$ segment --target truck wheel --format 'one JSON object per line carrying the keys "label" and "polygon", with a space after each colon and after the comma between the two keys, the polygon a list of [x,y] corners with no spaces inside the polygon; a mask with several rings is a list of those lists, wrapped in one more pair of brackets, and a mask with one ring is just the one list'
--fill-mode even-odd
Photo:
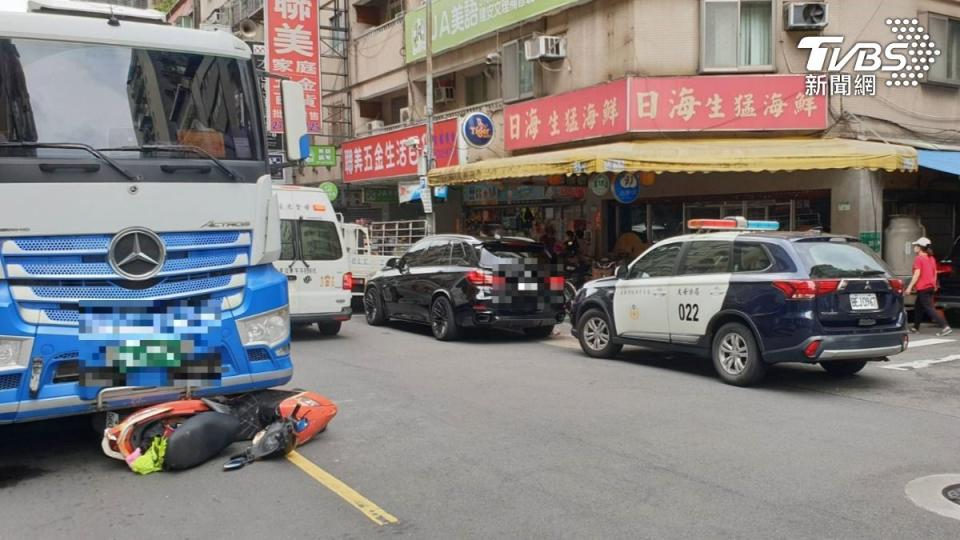
{"label": "truck wheel", "polygon": [[382,298],[379,292],[376,288],[370,287],[365,293],[363,301],[365,317],[367,324],[373,326],[382,326],[388,321],[383,306]]}
{"label": "truck wheel", "polygon": [[766,375],[767,367],[760,356],[759,348],[753,335],[749,328],[739,323],[728,323],[721,327],[714,336],[712,348],[712,355],[714,366],[721,379],[726,383],[738,386],[750,386],[760,381]]}
{"label": "truck wheel", "polygon": [[550,337],[552,334],[554,329],[554,325],[546,325],[548,326],[531,327],[527,328],[523,328],[523,332],[529,337],[535,339],[544,339]]}
{"label": "truck wheel", "polygon": [[842,377],[852,376],[860,371],[866,366],[867,362],[866,360],[861,360],[857,361],[828,361],[820,362],[821,367],[828,373],[833,376]]}
{"label": "truck wheel", "polygon": [[338,334],[341,329],[342,325],[342,321],[334,321],[330,322],[322,322],[318,323],[318,328],[321,334],[333,336]]}
{"label": "truck wheel", "polygon": [[598,309],[591,309],[581,316],[578,322],[578,338],[582,350],[589,356],[597,358],[614,358],[622,349],[623,345],[614,343],[612,327],[606,314]]}
{"label": "truck wheel", "polygon": [[441,341],[452,341],[458,339],[461,333],[461,329],[456,322],[452,305],[449,300],[444,296],[437,296],[431,305],[431,329],[435,338]]}

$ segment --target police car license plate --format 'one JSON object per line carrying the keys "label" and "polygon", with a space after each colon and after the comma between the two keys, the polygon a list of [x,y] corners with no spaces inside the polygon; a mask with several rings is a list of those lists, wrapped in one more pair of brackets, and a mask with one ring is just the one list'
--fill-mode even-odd
{"label": "police car license plate", "polygon": [[870,293],[868,294],[851,294],[849,297],[851,308],[854,310],[874,310],[878,309],[878,302],[876,294]]}
{"label": "police car license plate", "polygon": [[538,290],[538,284],[535,282],[521,282],[517,284],[520,291],[534,291]]}

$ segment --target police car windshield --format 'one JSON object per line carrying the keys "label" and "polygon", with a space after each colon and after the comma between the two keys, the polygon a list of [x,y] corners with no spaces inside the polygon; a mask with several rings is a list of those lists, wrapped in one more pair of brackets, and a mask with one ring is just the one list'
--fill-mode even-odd
{"label": "police car windshield", "polygon": [[814,279],[827,278],[849,278],[882,276],[887,274],[888,270],[882,260],[871,250],[862,244],[854,242],[815,241],[817,242],[800,242],[796,244],[798,250],[810,267],[810,277]]}

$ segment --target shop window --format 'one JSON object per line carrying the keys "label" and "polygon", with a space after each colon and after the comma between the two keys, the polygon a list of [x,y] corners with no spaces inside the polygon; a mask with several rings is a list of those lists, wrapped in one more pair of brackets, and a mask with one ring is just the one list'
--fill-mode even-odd
{"label": "shop window", "polygon": [[693,241],[690,245],[685,256],[680,275],[692,275],[725,273],[730,271],[730,263],[732,242],[726,241]]}
{"label": "shop window", "polygon": [[932,14],[928,15],[928,29],[932,40],[938,49],[942,51],[930,68],[928,78],[929,82],[960,86],[960,19],[952,18],[941,15]]}
{"label": "shop window", "polygon": [[505,102],[509,102],[534,97],[534,63],[525,59],[523,43],[527,40],[516,40],[503,45],[501,52],[501,68],[502,72],[501,79],[502,97]]}
{"label": "shop window", "polygon": [[773,69],[773,4],[771,0],[702,0],[701,21],[701,71],[760,71]]}
{"label": "shop window", "polygon": [[489,101],[487,89],[487,84],[486,77],[483,73],[473,76],[465,77],[466,103],[467,106],[483,103]]}
{"label": "shop window", "polygon": [[772,260],[764,247],[759,244],[735,244],[734,249],[734,253],[733,272],[760,272],[766,270],[772,266]]}
{"label": "shop window", "polygon": [[663,240],[684,233],[684,225],[682,204],[650,204],[651,222],[650,234],[654,242]]}
{"label": "shop window", "polygon": [[641,258],[631,267],[627,279],[641,279],[655,277],[663,277],[672,276],[675,266],[676,261],[680,253],[681,243],[675,243],[654,248]]}

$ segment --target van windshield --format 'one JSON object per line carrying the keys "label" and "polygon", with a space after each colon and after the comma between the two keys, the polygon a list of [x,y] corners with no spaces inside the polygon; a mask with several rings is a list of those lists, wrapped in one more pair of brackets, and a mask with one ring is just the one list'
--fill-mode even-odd
{"label": "van windshield", "polygon": [[[83,143],[95,148],[138,147],[146,145],[187,145],[196,147],[219,159],[258,160],[256,99],[260,97],[253,81],[244,81],[242,64],[245,60],[181,52],[150,50],[120,46],[21,39],[0,38],[0,143]],[[0,148],[0,156],[35,157],[90,157],[74,149],[7,147]],[[140,159],[140,152],[110,152],[115,159]],[[188,154],[169,153],[169,158],[196,158]]]}
{"label": "van windshield", "polygon": [[304,221],[299,221],[302,241],[302,255],[301,259],[322,261],[329,260],[339,260],[342,256],[342,249],[338,232],[338,228],[335,223],[327,221]]}
{"label": "van windshield", "polygon": [[864,245],[858,242],[853,242],[815,241],[817,242],[796,242],[797,249],[810,267],[810,277],[814,279],[825,278],[850,278],[884,276],[889,272],[885,264],[877,254]]}

